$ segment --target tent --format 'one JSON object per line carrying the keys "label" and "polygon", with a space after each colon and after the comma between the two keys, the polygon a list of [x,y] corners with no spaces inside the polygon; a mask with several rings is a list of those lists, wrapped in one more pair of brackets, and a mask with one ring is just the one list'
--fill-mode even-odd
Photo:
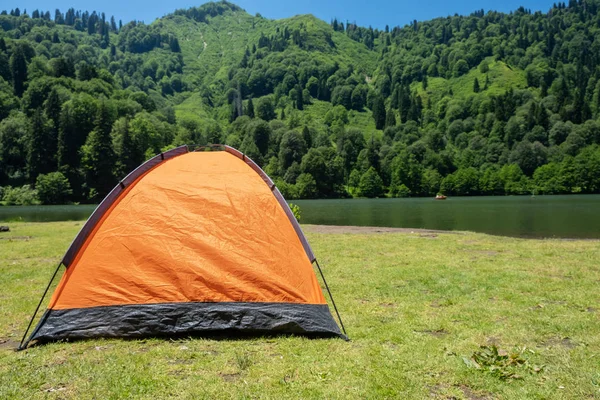
{"label": "tent", "polygon": [[231,147],[219,145],[199,148],[181,146],[152,158],[132,172],[113,189],[92,214],[72,243],[51,279],[51,284],[62,265],[67,269],[55,289],[45,312],[29,338],[25,340],[49,287],[50,283],[21,342],[21,350],[31,343],[100,337],[133,337],[216,334],[299,334],[316,337],[344,337],[332,316],[313,268],[313,263],[322,271],[300,227],[280,192],[268,176],[249,158]]}

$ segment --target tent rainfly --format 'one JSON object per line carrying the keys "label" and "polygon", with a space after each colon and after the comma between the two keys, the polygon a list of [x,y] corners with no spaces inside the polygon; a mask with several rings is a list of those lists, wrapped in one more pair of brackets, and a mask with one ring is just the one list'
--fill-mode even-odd
{"label": "tent rainfly", "polygon": [[[34,343],[102,337],[133,338],[137,337],[221,334],[297,334],[315,337],[345,337],[333,318],[313,269],[313,262],[322,271],[300,227],[280,192],[268,176],[251,160],[232,147],[219,145],[197,148],[182,146],[156,156],[140,166],[119,183],[99,205],[74,240],[55,272],[21,341],[20,350]],[[66,269],[51,298],[47,309],[28,339],[27,335],[44,298],[62,265]]]}

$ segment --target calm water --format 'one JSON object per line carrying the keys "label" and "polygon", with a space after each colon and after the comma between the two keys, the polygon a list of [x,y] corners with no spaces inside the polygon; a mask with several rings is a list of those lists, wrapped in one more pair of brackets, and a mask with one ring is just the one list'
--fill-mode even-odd
{"label": "calm water", "polygon": [[[293,201],[301,207],[302,223],[312,224],[375,226],[436,229],[443,230],[463,230],[510,236],[533,237],[600,238],[600,195],[570,195],[562,196],[466,197],[455,197],[441,202],[430,198],[407,199],[356,199],[334,200],[311,200]],[[0,207],[0,222],[8,222],[17,220],[42,222],[86,219],[94,209],[93,205],[69,206]]]}
{"label": "calm water", "polygon": [[89,217],[96,207],[96,205],[61,205],[59,206],[0,206],[0,223],[5,223],[13,221],[36,222],[71,221],[85,220]]}
{"label": "calm water", "polygon": [[293,201],[301,207],[301,223],[311,224],[374,226],[474,231],[507,236],[532,237],[600,238],[600,195],[571,195],[567,196],[552,196],[468,197],[454,197],[443,201],[425,198],[405,199],[365,199]]}

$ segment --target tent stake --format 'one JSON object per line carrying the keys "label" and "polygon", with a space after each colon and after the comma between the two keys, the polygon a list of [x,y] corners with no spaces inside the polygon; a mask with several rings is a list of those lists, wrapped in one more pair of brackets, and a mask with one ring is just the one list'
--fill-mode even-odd
{"label": "tent stake", "polygon": [[322,278],[325,286],[328,293],[337,316],[344,334],[346,337],[348,341],[347,335],[348,336],[344,326],[343,322],[339,313],[333,297],[322,270],[317,259],[315,258],[314,262],[315,262]]}
{"label": "tent stake", "polygon": [[31,319],[17,350],[20,351],[26,349],[23,345],[29,331],[38,312],[42,304],[44,299],[48,292],[60,268],[63,265],[61,261],[58,265],[53,274],[51,278],[35,311],[31,318]]}

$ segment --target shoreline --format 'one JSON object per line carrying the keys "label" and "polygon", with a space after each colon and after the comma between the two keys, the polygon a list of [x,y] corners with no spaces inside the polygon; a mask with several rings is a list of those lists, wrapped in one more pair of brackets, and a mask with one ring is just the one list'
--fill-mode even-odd
{"label": "shoreline", "polygon": [[367,226],[339,225],[322,225],[304,224],[300,223],[301,227],[307,232],[313,233],[334,234],[384,234],[388,233],[423,234],[456,234],[463,235],[467,232],[459,231],[455,231],[439,230],[419,228],[408,228],[386,227]]}
{"label": "shoreline", "polygon": [[600,238],[579,238],[557,237],[542,237],[512,236],[495,234],[483,232],[469,231],[435,230],[436,229],[414,228],[378,227],[370,226],[361,226],[325,225],[301,224],[303,231],[307,233],[332,234],[392,234],[396,233],[409,234],[418,234],[423,237],[434,237],[439,234],[461,235],[474,234],[488,235],[494,237],[528,240],[535,240],[544,241],[548,240],[569,241],[600,241]]}
{"label": "shoreline", "polygon": [[[513,236],[473,231],[460,231],[417,228],[384,227],[370,226],[308,224],[300,223],[302,230],[306,233],[329,234],[345,234],[366,235],[389,234],[417,234],[423,237],[435,237],[439,234],[459,235],[476,234],[486,235],[494,237],[519,239],[528,240],[543,240],[574,241],[600,241],[600,238],[584,238],[562,237],[543,237]],[[16,224],[35,224],[58,223],[68,223],[83,224],[88,220],[84,219],[82,220],[46,221],[42,222],[34,221],[5,221],[7,222],[0,221],[0,226],[10,226]],[[4,234],[11,232],[0,232],[0,236]]]}

